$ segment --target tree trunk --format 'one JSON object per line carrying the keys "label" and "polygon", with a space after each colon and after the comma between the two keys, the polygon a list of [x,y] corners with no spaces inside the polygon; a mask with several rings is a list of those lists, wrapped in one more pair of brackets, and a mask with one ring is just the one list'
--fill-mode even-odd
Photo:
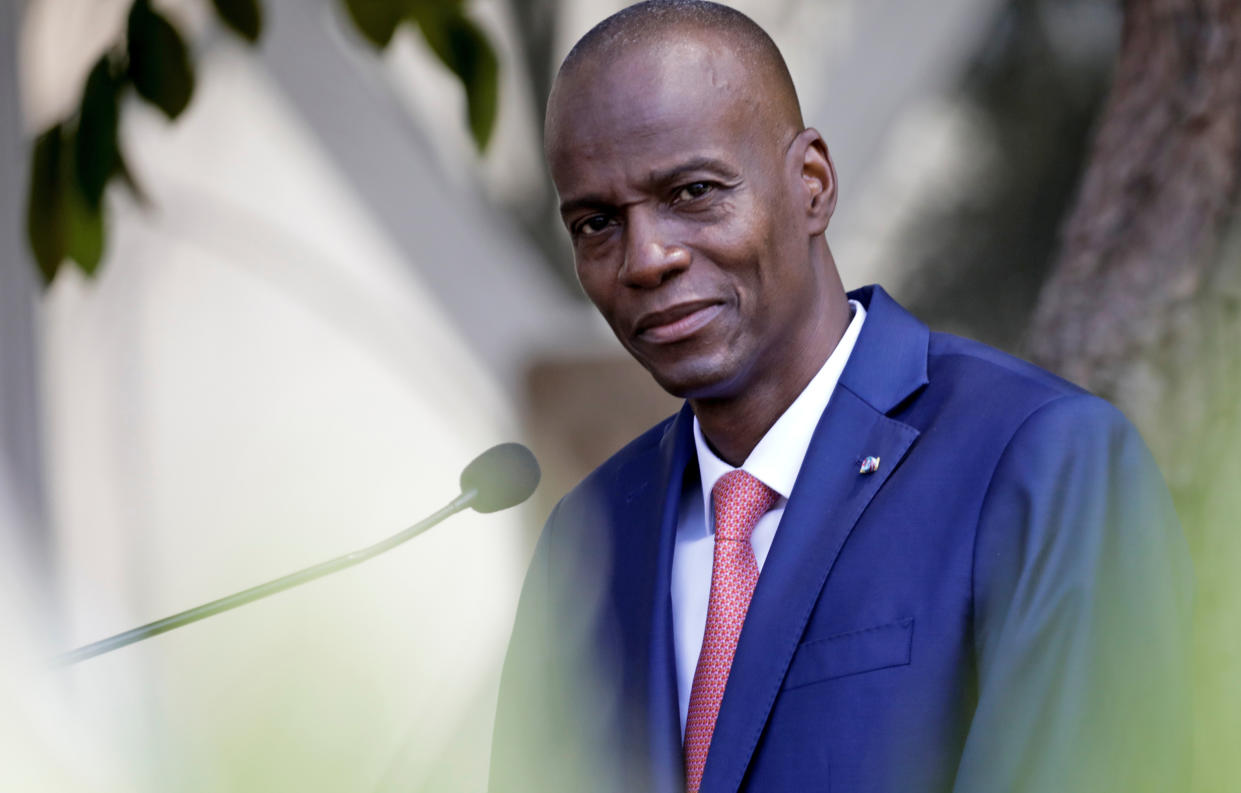
{"label": "tree trunk", "polygon": [[[1189,436],[1200,443],[1227,405],[1210,403],[1235,382],[1239,357],[1237,251],[1228,241],[1241,175],[1241,4],[1235,0],[1127,0],[1119,60],[1076,203],[1063,227],[1061,250],[1041,293],[1026,343],[1033,360],[1118,403],[1146,433],[1174,487],[1188,485],[1200,450],[1177,448]],[[1211,371],[1201,371],[1206,360],[1212,361]]]}
{"label": "tree trunk", "polygon": [[1241,638],[1236,628],[1241,605],[1241,530],[1241,233],[1237,194],[1241,181],[1241,3],[1236,0],[1127,0],[1120,56],[1076,202],[1063,225],[1060,251],[1041,293],[1026,340],[1031,358],[1115,402],[1135,421],[1155,453],[1173,490],[1195,560],[1195,757],[1193,790],[1199,793],[1232,791],[1241,775],[1241,723]]}

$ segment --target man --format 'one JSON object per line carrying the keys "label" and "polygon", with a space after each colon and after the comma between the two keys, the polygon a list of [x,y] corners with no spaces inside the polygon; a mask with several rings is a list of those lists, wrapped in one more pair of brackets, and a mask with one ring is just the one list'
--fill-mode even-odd
{"label": "man", "polygon": [[1187,557],[1165,488],[1136,432],[1112,407],[1062,380],[982,345],[930,332],[876,286],[845,295],[824,235],[837,200],[835,169],[820,133],[805,127],[785,64],[767,35],[740,13],[709,3],[675,0],[635,5],[602,22],[579,42],[560,69],[546,112],[546,151],[583,288],[629,352],[686,408],[621,450],[563,499],[547,522],[524,589],[502,682],[491,777],[494,790],[821,791],[984,791],[1181,790],[1186,750],[1182,636],[1188,593]]}

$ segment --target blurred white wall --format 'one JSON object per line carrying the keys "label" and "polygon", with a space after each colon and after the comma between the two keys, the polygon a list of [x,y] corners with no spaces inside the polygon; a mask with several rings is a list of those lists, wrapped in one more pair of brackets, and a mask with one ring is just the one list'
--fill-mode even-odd
{"label": "blurred white wall", "polygon": [[[152,202],[148,210],[114,192],[107,260],[94,283],[67,269],[44,296],[38,316],[50,513],[69,646],[95,639],[376,541],[436,509],[456,494],[457,473],[477,452],[518,432],[514,411],[495,375],[479,362],[403,253],[397,250],[252,54],[224,39],[203,54],[192,108],[174,125],[137,103],[129,108],[123,136],[126,155]],[[394,766],[414,788],[496,676],[525,558],[519,512],[485,516],[469,513],[368,565],[58,673],[51,684],[62,692],[60,719],[94,727],[72,739],[102,745],[112,767],[83,771],[131,790],[361,790],[380,788]],[[486,741],[460,769],[464,788],[485,774]]]}

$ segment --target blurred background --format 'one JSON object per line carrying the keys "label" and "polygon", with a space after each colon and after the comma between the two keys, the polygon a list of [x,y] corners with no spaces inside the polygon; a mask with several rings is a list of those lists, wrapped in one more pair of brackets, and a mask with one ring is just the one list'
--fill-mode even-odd
{"label": "blurred background", "polygon": [[[541,112],[554,70],[575,40],[623,1],[470,0],[460,8],[495,58],[495,124],[473,103],[488,92],[476,70],[453,68],[425,19],[376,35],[362,3],[339,0],[265,0],[255,33],[227,12],[249,4],[195,0],[15,0],[0,7],[0,251],[0,782],[0,789],[30,791],[482,791],[499,670],[532,542],[552,504],[589,469],[678,406],[627,358],[579,291],[541,156]],[[1241,164],[1241,17],[1230,0],[1155,3],[1144,0],[752,0],[734,3],[770,32],[787,57],[809,123],[825,134],[839,171],[841,199],[828,235],[848,289],[878,281],[937,329],[965,334],[1035,358],[1121,404],[1156,452],[1177,498],[1196,561],[1196,791],[1232,791],[1241,783],[1241,601],[1239,355],[1241,303],[1235,197]],[[31,247],[28,211],[47,172],[33,141],[62,120],[85,126],[84,86],[101,56],[133,36],[134,6],[175,26],[192,69],[193,93],[178,111],[129,91],[119,94],[117,143],[127,177],[106,169],[95,254]],[[365,566],[66,670],[48,670],[47,656],[382,539],[452,499],[461,467],[483,448],[508,439],[528,443],[544,465],[544,483],[527,506],[490,516],[470,513]]]}

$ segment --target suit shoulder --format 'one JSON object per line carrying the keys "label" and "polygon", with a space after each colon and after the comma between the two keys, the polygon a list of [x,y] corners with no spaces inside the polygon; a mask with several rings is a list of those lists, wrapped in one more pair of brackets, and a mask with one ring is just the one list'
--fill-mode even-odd
{"label": "suit shoulder", "polygon": [[598,505],[600,501],[625,489],[625,482],[632,478],[632,471],[636,468],[643,471],[651,470],[660,446],[670,431],[676,418],[674,414],[650,428],[621,448],[587,475],[562,498],[556,510],[571,512],[589,505]]}
{"label": "suit shoulder", "polygon": [[933,373],[937,371],[981,381],[991,381],[997,385],[1028,391],[1049,400],[1064,396],[1091,396],[1086,390],[1036,365],[983,343],[946,333],[931,332],[928,354],[928,369]]}
{"label": "suit shoulder", "polygon": [[949,427],[962,439],[968,438],[972,449],[990,448],[991,442],[998,443],[997,451],[1021,434],[1027,440],[1056,437],[1058,433],[1046,431],[1051,427],[1072,428],[1096,437],[1121,430],[1137,433],[1121,412],[1105,400],[1037,366],[982,343],[943,333],[931,333],[928,353],[928,384],[924,393],[911,407],[907,419],[924,430],[936,425]]}
{"label": "suit shoulder", "polygon": [[950,389],[955,395],[972,401],[976,406],[988,408],[988,412],[999,412],[1021,421],[1053,402],[1063,402],[1061,409],[1080,410],[1089,415],[1098,411],[1119,414],[1109,403],[1078,386],[1036,365],[983,343],[944,333],[935,332],[930,335],[928,354],[928,378],[932,385]]}

